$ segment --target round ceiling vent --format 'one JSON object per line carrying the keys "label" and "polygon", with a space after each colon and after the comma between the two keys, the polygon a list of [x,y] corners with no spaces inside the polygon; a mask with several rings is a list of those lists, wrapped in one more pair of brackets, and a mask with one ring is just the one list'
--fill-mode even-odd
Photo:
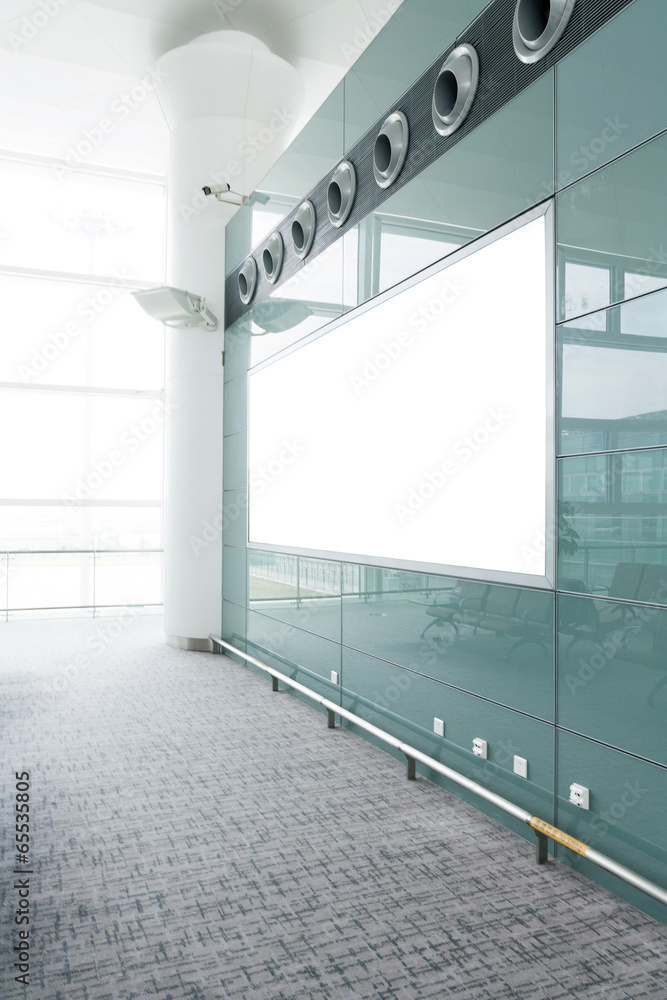
{"label": "round ceiling vent", "polygon": [[432,103],[432,115],[434,126],[439,133],[446,136],[454,132],[465,120],[473,104],[479,80],[479,61],[476,50],[470,44],[463,44],[456,47],[447,58],[440,69],[434,88]]}
{"label": "round ceiling vent", "polygon": [[276,231],[270,237],[262,253],[262,262],[266,278],[272,284],[276,282],[280,274],[282,266],[284,246],[282,237],[280,233]]}
{"label": "round ceiling vent", "polygon": [[519,59],[526,63],[537,62],[553,49],[565,31],[576,0],[517,0],[513,24],[513,40],[515,52]]}
{"label": "round ceiling vent", "polygon": [[327,210],[329,219],[333,226],[340,227],[345,221],[349,215],[354,202],[356,191],[356,173],[353,165],[350,161],[344,160],[336,168],[329,183],[327,191]]}
{"label": "round ceiling vent", "polygon": [[291,232],[294,250],[298,258],[302,259],[306,257],[311,248],[315,233],[316,219],[314,206],[311,201],[307,200],[301,204],[297,210],[296,215],[292,223]]}
{"label": "round ceiling vent", "polygon": [[239,294],[242,304],[247,305],[251,300],[255,291],[257,279],[257,266],[254,257],[250,256],[244,262],[239,272],[238,279]]}
{"label": "round ceiling vent", "polygon": [[409,125],[406,117],[401,111],[395,111],[385,120],[379,132],[375,142],[373,157],[373,169],[376,182],[382,188],[387,188],[393,183],[399,175],[404,163],[407,153],[409,137]]}

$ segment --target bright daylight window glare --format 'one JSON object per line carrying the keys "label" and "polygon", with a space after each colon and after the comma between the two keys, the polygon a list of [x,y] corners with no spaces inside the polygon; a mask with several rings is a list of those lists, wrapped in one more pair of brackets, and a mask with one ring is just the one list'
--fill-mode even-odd
{"label": "bright daylight window glare", "polygon": [[546,220],[542,215],[397,292],[249,375],[249,542],[354,557],[387,559],[419,568],[432,566],[544,577],[547,561],[534,550],[545,539],[547,495],[547,414],[548,358]]}
{"label": "bright daylight window glare", "polygon": [[0,159],[0,284],[4,313],[0,350],[0,420],[4,429],[0,442],[0,611],[6,618],[57,613],[110,613],[129,607],[153,607],[161,604],[164,338],[162,329],[139,309],[129,293],[135,288],[164,282],[165,229],[165,189],[160,181]]}

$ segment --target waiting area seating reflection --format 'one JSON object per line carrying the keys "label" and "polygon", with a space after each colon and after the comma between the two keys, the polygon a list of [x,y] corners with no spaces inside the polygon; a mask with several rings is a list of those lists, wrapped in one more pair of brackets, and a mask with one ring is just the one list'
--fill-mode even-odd
{"label": "waiting area seating reflection", "polygon": [[[581,597],[566,594],[559,597],[558,608],[558,622],[559,634],[571,637],[563,649],[563,662],[582,658],[586,644],[592,644],[609,661],[620,661],[657,670],[663,675],[648,694],[648,705],[653,706],[656,695],[667,683],[667,611],[648,605],[665,604],[667,597],[667,567],[661,564],[633,563],[617,564],[610,588],[597,588],[592,595]],[[582,580],[564,580],[561,584],[564,590],[582,591]],[[619,598],[628,599],[628,595],[639,604],[622,603]]]}
{"label": "waiting area seating reflection", "polygon": [[535,643],[548,655],[553,628],[553,599],[550,592],[483,584],[470,581],[458,581],[452,591],[448,595],[437,594],[433,603],[425,609],[426,615],[432,619],[422,631],[420,638],[424,638],[431,628],[442,628],[448,624],[458,636],[461,625],[471,626],[476,634],[480,630],[491,632],[498,636],[514,636],[518,639],[505,654],[506,660],[519,646]]}

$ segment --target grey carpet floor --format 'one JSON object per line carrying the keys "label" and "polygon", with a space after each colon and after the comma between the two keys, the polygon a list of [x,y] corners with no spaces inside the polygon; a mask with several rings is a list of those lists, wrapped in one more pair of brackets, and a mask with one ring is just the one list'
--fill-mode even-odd
{"label": "grey carpet floor", "polygon": [[[647,1000],[666,999],[667,929],[559,863],[537,869],[525,842],[425,780],[406,783],[400,763],[341,728],[329,732],[322,715],[287,694],[272,695],[269,681],[220,656],[179,651],[163,645],[160,618],[0,624],[2,839],[0,846],[0,979],[2,1000],[30,996],[44,1000],[386,1000]],[[30,988],[13,982],[13,771],[30,770],[32,839]]]}

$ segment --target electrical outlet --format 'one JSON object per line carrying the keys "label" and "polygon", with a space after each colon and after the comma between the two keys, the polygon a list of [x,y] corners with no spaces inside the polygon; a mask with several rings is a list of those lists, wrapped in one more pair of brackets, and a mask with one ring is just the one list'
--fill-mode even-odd
{"label": "electrical outlet", "polygon": [[569,801],[573,804],[585,810],[589,810],[590,794],[589,789],[586,787],[573,782],[570,786],[570,794]]}
{"label": "electrical outlet", "polygon": [[338,673],[335,671],[331,671],[331,683],[337,685],[338,685]]}
{"label": "electrical outlet", "polygon": [[515,755],[513,767],[515,773],[524,778],[528,778],[528,763],[527,759]]}
{"label": "electrical outlet", "polygon": [[444,731],[445,725],[443,719],[434,718],[433,723],[433,729],[436,734],[444,738]]}
{"label": "electrical outlet", "polygon": [[487,741],[479,738],[473,738],[472,749],[474,754],[479,757],[485,759],[487,758],[488,748]]}

